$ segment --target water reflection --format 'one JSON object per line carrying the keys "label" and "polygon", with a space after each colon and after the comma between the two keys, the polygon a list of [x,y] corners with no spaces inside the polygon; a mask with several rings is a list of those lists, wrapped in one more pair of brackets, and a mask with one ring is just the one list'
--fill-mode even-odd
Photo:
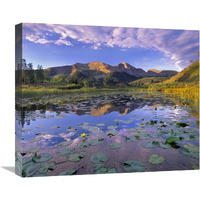
{"label": "water reflection", "polygon": [[[96,95],[92,95],[88,94],[82,97],[78,97],[75,95],[73,99],[70,95],[62,96],[55,96],[52,100],[52,97],[46,97],[39,100],[37,98],[25,99],[23,105],[16,103],[16,112],[17,110],[16,116],[18,121],[23,127],[25,123],[30,126],[31,119],[33,122],[37,118],[45,118],[46,111],[56,112],[58,116],[61,112],[74,114],[79,115],[83,115],[102,116],[112,112],[117,112],[120,114],[125,115],[132,112],[133,110],[142,108],[147,105],[147,106],[152,107],[150,106],[157,107],[155,106],[166,104],[166,98],[160,98],[160,94],[153,97],[151,94],[145,93],[138,93],[140,94],[135,93],[131,94],[131,92],[128,92],[124,94],[110,94],[104,93]],[[176,105],[168,99],[167,98],[167,105]]]}
{"label": "water reflection", "polygon": [[[26,174],[23,176],[56,175],[66,170],[75,170],[77,174],[95,173],[94,165],[91,163],[90,158],[94,152],[103,152],[108,156],[108,161],[104,163],[102,170],[113,169],[117,172],[124,172],[122,165],[126,160],[134,160],[142,162],[146,165],[145,171],[172,170],[191,169],[198,164],[198,160],[190,156],[185,155],[182,151],[185,149],[184,145],[189,144],[198,147],[199,141],[198,128],[196,124],[197,119],[189,113],[190,108],[183,105],[176,105],[177,101],[172,98],[161,93],[144,93],[131,92],[105,93],[97,94],[79,94],[23,99],[23,105],[16,103],[16,121],[22,127],[17,129],[16,134],[16,153],[21,159],[17,159],[17,165],[21,164],[18,160],[23,159],[31,165],[38,167],[32,160],[34,155],[50,154],[52,158],[49,160],[57,165],[54,170],[48,170],[46,174],[41,174],[39,168],[31,175]],[[157,154],[162,155],[166,161],[159,165],[153,165],[149,163],[149,157],[153,154]],[[144,148],[143,143],[147,141],[152,145],[152,142],[160,145],[155,148]],[[177,141],[166,145],[166,139],[171,137]],[[109,145],[118,143],[120,148],[112,149]],[[184,122],[186,127],[177,126],[176,122]],[[23,170],[27,173],[26,169],[27,165],[20,165]],[[88,138],[80,137],[83,132]],[[67,153],[64,151],[69,151],[74,153]],[[64,157],[61,153],[65,152]],[[77,160],[74,162],[69,160]]]}

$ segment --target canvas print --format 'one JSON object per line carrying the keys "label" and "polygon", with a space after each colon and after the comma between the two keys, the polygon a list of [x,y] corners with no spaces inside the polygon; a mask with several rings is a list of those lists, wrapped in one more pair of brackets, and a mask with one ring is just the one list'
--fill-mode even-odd
{"label": "canvas print", "polygon": [[23,23],[16,25],[16,58],[15,62],[16,84],[16,96],[15,169],[17,175],[24,177],[94,174],[142,172],[180,170],[192,170],[199,169],[199,30],[179,30],[121,27],[88,26],[53,24]]}

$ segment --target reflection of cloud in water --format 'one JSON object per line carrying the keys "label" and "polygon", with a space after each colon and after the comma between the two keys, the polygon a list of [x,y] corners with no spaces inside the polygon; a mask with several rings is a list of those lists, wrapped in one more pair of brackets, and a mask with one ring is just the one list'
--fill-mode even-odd
{"label": "reflection of cloud in water", "polygon": [[45,139],[51,139],[56,137],[60,137],[56,135],[45,134],[47,135],[42,135],[41,137]]}
{"label": "reflection of cloud in water", "polygon": [[[31,121],[35,121],[37,119],[52,119],[55,115],[56,119],[61,119],[67,116],[66,113],[70,113],[78,115],[87,115],[89,114],[95,116],[101,116],[115,111],[123,115],[126,115],[136,109],[144,108],[144,106],[157,107],[164,103],[164,101],[161,94],[157,95],[153,97],[146,93],[121,92],[116,93],[103,93],[90,95],[86,94],[81,96],[76,94],[70,95],[60,96],[56,96],[56,98],[49,97],[41,98],[38,103],[38,99],[30,98],[32,99],[24,99],[25,103],[23,109],[20,106],[20,104],[16,104],[16,109],[21,112],[16,113],[17,118],[19,122],[23,127],[26,122],[29,126]],[[170,105],[173,103],[168,100],[167,104]],[[56,115],[53,112],[58,112]],[[52,111],[52,115],[50,111]],[[70,100],[73,99],[73,101]]]}
{"label": "reflection of cloud in water", "polygon": [[72,144],[69,146],[72,147],[77,148],[78,143],[80,142],[80,138],[75,138],[77,139],[74,139]]}
{"label": "reflection of cloud in water", "polygon": [[67,140],[68,141],[70,137],[74,136],[76,132],[65,133],[63,132],[59,134],[59,136]]}

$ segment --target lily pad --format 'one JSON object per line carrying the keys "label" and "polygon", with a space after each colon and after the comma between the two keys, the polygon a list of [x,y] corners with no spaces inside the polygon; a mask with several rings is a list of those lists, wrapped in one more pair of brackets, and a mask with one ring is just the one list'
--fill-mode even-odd
{"label": "lily pad", "polygon": [[96,126],[105,126],[105,123],[98,123],[100,124],[96,124]]}
{"label": "lily pad", "polygon": [[129,124],[133,122],[135,120],[132,119],[128,119],[130,120],[125,120],[127,121],[123,120],[121,122],[125,124]]}
{"label": "lily pad", "polygon": [[104,163],[98,163],[93,165],[95,170],[99,170],[100,168],[104,168]]}
{"label": "lily pad", "polygon": [[158,124],[156,123],[159,121],[155,120],[150,120],[150,125]]}
{"label": "lily pad", "polygon": [[37,146],[30,148],[25,151],[27,153],[38,153],[36,152],[40,151],[40,146]]}
{"label": "lily pad", "polygon": [[91,132],[95,134],[99,134],[103,133],[98,127],[94,126],[88,126],[83,128],[87,129],[90,133]]}
{"label": "lily pad", "polygon": [[31,163],[31,164],[24,168],[22,172],[22,176],[25,177],[29,177],[36,173],[40,167],[40,164],[38,163]]}
{"label": "lily pad", "polygon": [[164,157],[160,156],[156,154],[154,154],[150,156],[149,161],[151,164],[159,164],[163,162],[164,162]]}
{"label": "lily pad", "polygon": [[124,161],[123,169],[127,172],[141,172],[145,170],[146,169],[146,165],[138,161],[133,160],[129,160],[125,162]]}
{"label": "lily pad", "polygon": [[133,142],[138,141],[134,136],[130,136],[125,138],[126,141],[130,141]]}
{"label": "lily pad", "polygon": [[162,133],[160,132],[155,131],[155,132],[150,135],[151,138],[158,138],[162,137]]}
{"label": "lily pad", "polygon": [[149,138],[149,135],[148,134],[144,132],[143,133],[135,132],[137,133],[132,133],[132,135],[134,135],[137,140],[144,140]]}
{"label": "lily pad", "polygon": [[155,141],[146,141],[141,144],[144,148],[155,148],[159,147],[159,142]]}
{"label": "lily pad", "polygon": [[62,156],[66,156],[70,154],[74,153],[75,148],[74,150],[74,148],[70,148],[66,149],[63,149],[57,152],[56,151],[57,155]]}
{"label": "lily pad", "polygon": [[45,131],[37,133],[34,135],[44,135],[49,133],[49,131]]}
{"label": "lily pad", "polygon": [[194,171],[195,170],[199,170],[199,166],[193,166]]}
{"label": "lily pad", "polygon": [[88,122],[84,122],[84,123],[78,125],[79,127],[83,127],[88,125],[89,123]]}
{"label": "lily pad", "polygon": [[112,130],[117,128],[117,126],[113,125],[107,127],[108,130]]}
{"label": "lily pad", "polygon": [[45,162],[51,159],[52,159],[52,155],[47,153],[43,153],[38,156],[36,154],[33,158],[33,161],[38,163],[43,162]]}
{"label": "lily pad", "polygon": [[174,143],[180,139],[177,137],[171,136],[173,137],[170,137],[166,139],[166,143],[172,144],[173,143]]}
{"label": "lily pad", "polygon": [[50,129],[57,129],[61,127],[59,126],[54,126],[50,127]]}
{"label": "lily pad", "polygon": [[95,171],[96,174],[105,174],[112,173],[116,173],[116,169],[114,168],[105,168],[103,167]]}
{"label": "lily pad", "polygon": [[187,144],[183,145],[185,147],[182,149],[182,153],[183,153],[188,156],[193,158],[198,159],[199,157],[199,148],[198,147],[193,145],[194,144]]}
{"label": "lily pad", "polygon": [[17,155],[17,161],[18,161],[24,166],[31,162],[32,162],[32,160],[33,156],[27,157],[22,157]]}
{"label": "lily pad", "polygon": [[86,141],[81,141],[78,145],[79,148],[89,147],[91,145],[90,142]]}
{"label": "lily pad", "polygon": [[34,138],[28,141],[31,143],[38,142],[42,139],[39,137],[35,137],[37,138]]}
{"label": "lily pad", "polygon": [[58,174],[59,175],[74,175],[78,172],[75,170],[67,170],[65,171],[64,171]]}
{"label": "lily pad", "polygon": [[44,173],[37,173],[32,176],[33,177],[44,177],[48,176]]}
{"label": "lily pad", "polygon": [[160,143],[160,148],[161,146],[164,150],[165,149],[171,148],[171,145],[168,143],[160,142],[159,145]]}
{"label": "lily pad", "polygon": [[90,145],[95,146],[101,144],[105,142],[105,139],[103,138],[97,138],[99,139],[95,139],[91,141],[90,140]]}
{"label": "lily pad", "polygon": [[193,141],[194,140],[199,141],[199,137],[195,135],[191,135],[190,134],[189,139]]}
{"label": "lily pad", "polygon": [[96,163],[106,162],[108,159],[107,155],[105,153],[101,152],[95,152],[95,154],[94,152],[90,158],[90,161],[93,163],[98,164]]}
{"label": "lily pad", "polygon": [[115,149],[120,148],[124,145],[121,143],[112,143],[108,146],[112,149]]}
{"label": "lily pad", "polygon": [[85,158],[86,152],[82,151],[78,153],[69,154],[67,157],[69,161],[76,162],[83,158],[84,156]]}
{"label": "lily pad", "polygon": [[183,127],[190,126],[186,123],[182,122],[177,122],[176,125]]}
{"label": "lily pad", "polygon": [[58,146],[63,147],[64,147],[68,146],[72,144],[72,141],[66,141],[59,143]]}
{"label": "lily pad", "polygon": [[119,132],[114,129],[109,129],[111,130],[107,130],[106,133],[109,137],[110,137],[114,136],[118,134],[118,133]]}
{"label": "lily pad", "polygon": [[22,163],[21,163],[17,160],[15,163],[15,173],[20,176],[22,176],[22,170],[23,168]]}
{"label": "lily pad", "polygon": [[53,162],[48,162],[50,163],[45,163],[41,165],[38,171],[43,174],[44,174],[49,170],[54,170],[56,168],[56,164]]}

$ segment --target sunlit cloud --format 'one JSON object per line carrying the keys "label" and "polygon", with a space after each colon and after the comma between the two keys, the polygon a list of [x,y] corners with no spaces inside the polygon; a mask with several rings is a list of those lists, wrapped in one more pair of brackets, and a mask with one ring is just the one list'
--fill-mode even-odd
{"label": "sunlit cloud", "polygon": [[[108,27],[87,26],[65,25],[39,24],[23,24],[24,30],[24,39],[34,43],[45,44],[51,43],[56,45],[60,45],[73,46],[78,42],[83,45],[86,44],[90,45],[90,49],[97,50],[106,47],[114,48],[117,47],[124,51],[131,48],[140,48],[149,49],[157,51],[163,52],[166,57],[173,62],[175,66],[179,68],[180,70],[188,66],[190,60],[194,60],[194,61],[198,59],[199,43],[199,31],[181,30],[175,30],[153,29],[138,28]],[[57,34],[57,37],[54,36]]]}

